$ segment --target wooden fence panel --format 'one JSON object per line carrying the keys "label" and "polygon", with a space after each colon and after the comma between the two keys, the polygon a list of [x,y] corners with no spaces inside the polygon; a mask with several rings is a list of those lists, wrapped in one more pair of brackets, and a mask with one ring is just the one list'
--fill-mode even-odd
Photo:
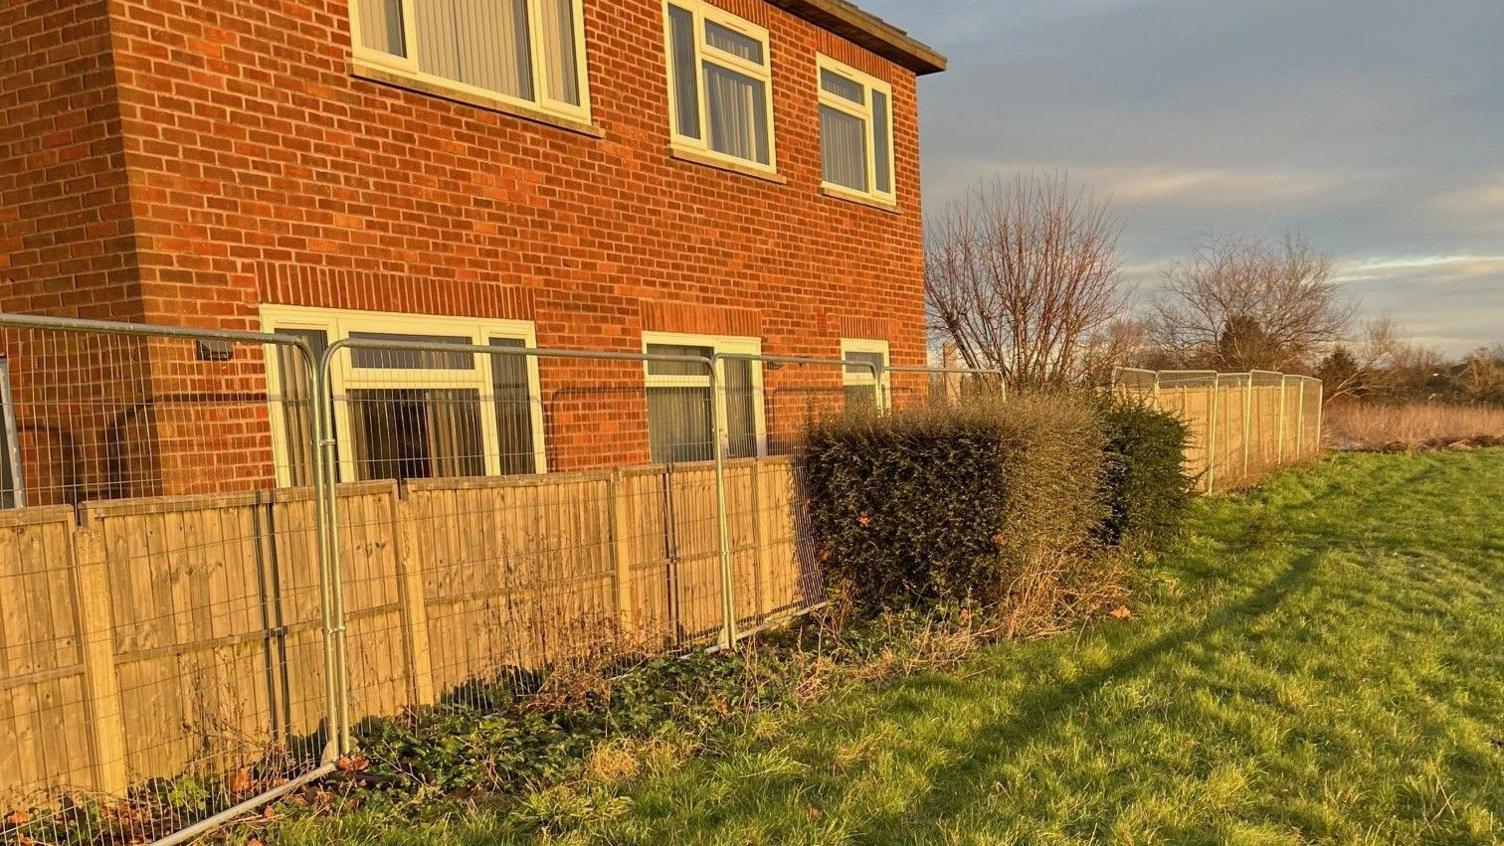
{"label": "wooden fence panel", "polygon": [[73,509],[67,507],[44,507],[0,512],[0,646],[0,806],[26,807],[53,799],[61,790],[98,788],[90,727],[93,718],[88,702],[82,637],[86,624],[72,560]]}
{"label": "wooden fence panel", "polygon": [[268,628],[263,614],[268,582],[259,548],[258,496],[246,495],[146,499],[90,504],[83,507],[83,525],[102,537],[115,631],[115,659],[125,736],[125,762],[130,781],[181,774],[217,775],[254,762],[279,739],[274,671],[266,653]]}
{"label": "wooden fence panel", "polygon": [[615,550],[612,540],[611,474],[583,474],[557,478],[448,480],[414,483],[409,490],[410,516],[417,523],[410,534],[420,545],[415,566],[421,574],[433,684],[440,696],[478,681],[499,681],[507,671],[542,668],[547,663],[596,646],[616,633],[617,605]]}

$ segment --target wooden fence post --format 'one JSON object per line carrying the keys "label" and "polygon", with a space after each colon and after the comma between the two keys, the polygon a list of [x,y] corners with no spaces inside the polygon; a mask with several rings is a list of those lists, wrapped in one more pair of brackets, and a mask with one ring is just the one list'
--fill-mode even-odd
{"label": "wooden fence post", "polygon": [[73,550],[78,596],[79,630],[82,636],[84,677],[98,790],[109,795],[122,796],[129,787],[126,754],[125,729],[114,645],[114,623],[103,540],[95,529],[77,529],[73,535]]}
{"label": "wooden fence post", "polygon": [[611,517],[611,533],[614,593],[618,623],[624,631],[631,631],[634,623],[631,605],[631,506],[628,489],[628,480],[621,469],[613,469],[609,478],[607,490],[608,505]]}
{"label": "wooden fence post", "polygon": [[398,550],[397,554],[399,611],[403,633],[403,646],[407,656],[407,666],[411,675],[413,702],[419,706],[433,705],[437,701],[434,687],[425,590],[422,572],[422,555],[417,530],[419,519],[411,502],[401,498],[394,490]]}

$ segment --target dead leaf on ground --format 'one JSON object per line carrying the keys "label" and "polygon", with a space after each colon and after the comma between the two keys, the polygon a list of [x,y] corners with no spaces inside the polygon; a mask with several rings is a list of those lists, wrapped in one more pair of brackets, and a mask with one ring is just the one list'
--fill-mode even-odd
{"label": "dead leaf on ground", "polygon": [[1133,617],[1133,612],[1125,606],[1119,606],[1109,613],[1111,617],[1118,620],[1126,620]]}

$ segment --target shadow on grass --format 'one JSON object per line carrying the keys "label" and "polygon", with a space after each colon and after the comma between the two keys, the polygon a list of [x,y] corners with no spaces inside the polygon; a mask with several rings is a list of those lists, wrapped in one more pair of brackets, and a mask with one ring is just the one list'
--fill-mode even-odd
{"label": "shadow on grass", "polygon": [[[1225,604],[1206,617],[1165,634],[1120,657],[1107,668],[1021,698],[1009,716],[984,725],[944,746],[959,762],[939,774],[919,802],[902,811],[875,817],[856,842],[887,843],[912,833],[915,825],[928,826],[987,800],[986,787],[980,782],[983,774],[1020,751],[1023,745],[1049,735],[1066,715],[1104,686],[1136,677],[1163,658],[1235,627],[1245,627],[1271,612],[1308,584],[1319,563],[1333,550],[1351,544],[1350,535],[1323,533],[1293,527],[1278,540],[1293,547],[1294,557],[1282,571],[1239,602]],[[1376,485],[1354,506],[1360,510],[1419,480],[1430,468],[1422,468]],[[953,696],[961,690],[952,680],[931,677],[912,681],[903,687],[914,692],[929,690]],[[1349,492],[1327,488],[1303,504],[1307,510],[1318,510],[1328,498],[1351,497]],[[924,709],[917,697],[907,696],[904,705],[894,710],[916,712]],[[1256,540],[1251,536],[1223,536],[1222,543],[1234,546]],[[1248,503],[1258,509],[1268,508],[1266,501]]]}
{"label": "shadow on grass", "polygon": [[986,724],[946,747],[961,760],[935,780],[920,803],[900,813],[874,819],[867,833],[859,842],[888,843],[899,832],[911,832],[914,823],[930,825],[987,798],[980,776],[1018,751],[1021,746],[1050,732],[1060,718],[1106,685],[1136,677],[1163,657],[1232,626],[1245,624],[1274,610],[1292,593],[1308,582],[1325,551],[1314,551],[1297,558],[1287,569],[1241,602],[1228,605],[1195,624],[1172,631],[1115,660],[1110,667],[1019,700],[1011,716]]}

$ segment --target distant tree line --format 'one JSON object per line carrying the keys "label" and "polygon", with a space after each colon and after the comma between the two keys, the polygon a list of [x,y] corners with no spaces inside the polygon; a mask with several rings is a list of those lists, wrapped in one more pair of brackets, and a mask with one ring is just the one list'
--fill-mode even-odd
{"label": "distant tree line", "polygon": [[985,182],[931,219],[927,240],[926,300],[931,336],[969,366],[1002,369],[1015,389],[1109,380],[1115,367],[1215,370],[1225,372],[1264,370],[1315,375],[1323,380],[1328,401],[1367,399],[1414,400],[1504,404],[1504,343],[1454,360],[1414,343],[1391,319],[1357,322],[1358,301],[1339,284],[1331,257],[1295,231],[1273,240],[1231,234],[1204,238],[1165,271],[1155,293],[1140,300],[1124,278],[1119,241],[1121,226],[1106,199],[1071,185],[1065,176],[1024,175]]}

